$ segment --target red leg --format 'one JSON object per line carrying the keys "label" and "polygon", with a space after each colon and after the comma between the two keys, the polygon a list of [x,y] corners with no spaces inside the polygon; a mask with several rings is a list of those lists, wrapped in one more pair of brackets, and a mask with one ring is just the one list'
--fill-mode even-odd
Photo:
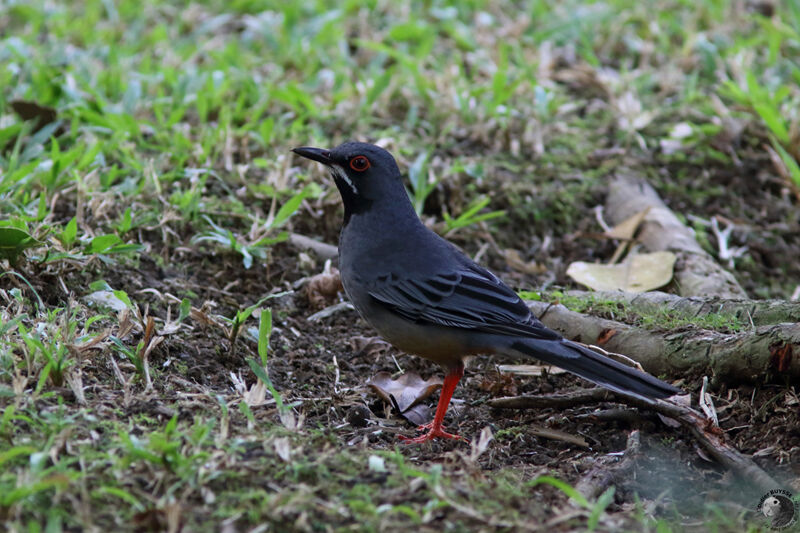
{"label": "red leg", "polygon": [[431,423],[418,427],[419,431],[427,429],[427,433],[415,438],[400,436],[399,439],[406,444],[417,444],[432,440],[437,437],[465,440],[465,438],[458,435],[445,432],[443,426],[443,422],[446,412],[455,389],[464,372],[464,365],[460,363],[446,375],[433,421]]}

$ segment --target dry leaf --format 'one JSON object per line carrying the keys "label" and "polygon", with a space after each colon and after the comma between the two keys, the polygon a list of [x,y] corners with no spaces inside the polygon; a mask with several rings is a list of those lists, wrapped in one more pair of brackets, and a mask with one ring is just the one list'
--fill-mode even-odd
{"label": "dry leaf", "polygon": [[378,336],[371,337],[357,336],[350,339],[350,344],[354,352],[360,355],[362,354],[371,357],[376,357],[387,351],[392,346]]}
{"label": "dry leaf", "polygon": [[615,239],[632,240],[638,228],[651,208],[649,205],[648,207],[626,219],[612,228],[603,234],[606,236]]}
{"label": "dry leaf", "polygon": [[469,460],[471,463],[475,463],[478,459],[486,450],[489,444],[493,439],[493,434],[490,427],[488,426],[483,428],[477,441],[473,441],[470,443],[471,449]]}
{"label": "dry leaf", "polygon": [[536,275],[544,273],[546,270],[546,266],[537,264],[535,261],[526,262],[519,251],[514,249],[507,249],[503,251],[504,258],[509,267],[510,267],[514,270],[528,274],[532,274]]}
{"label": "dry leaf", "polygon": [[651,208],[650,205],[643,210],[633,215],[615,226],[602,235],[612,239],[618,239],[622,241],[618,246],[609,262],[611,264],[616,264],[632,241],[635,234],[644,219]]}
{"label": "dry leaf", "polygon": [[604,100],[608,98],[610,90],[607,84],[599,77],[596,69],[591,65],[585,63],[581,63],[558,69],[552,73],[552,79],[567,85],[576,90],[584,92],[589,95],[599,97]]}
{"label": "dry leaf", "polygon": [[417,404],[400,415],[410,423],[417,426],[421,426],[431,421],[433,417],[431,408],[424,404]]}
{"label": "dry leaf", "polygon": [[395,406],[403,414],[412,407],[428,397],[443,385],[443,380],[438,377],[433,377],[424,381],[418,374],[411,372],[404,374],[394,381],[389,372],[380,372],[368,380],[367,385],[385,401]]}
{"label": "dry leaf", "polygon": [[709,463],[715,463],[715,461],[708,455],[706,451],[699,447],[700,446],[695,445],[695,451],[699,457],[700,457],[705,461]]}
{"label": "dry leaf", "polygon": [[606,265],[582,262],[574,262],[568,267],[567,274],[574,280],[595,290],[602,291],[610,291],[643,292],[658,288],[668,283],[672,278],[674,265],[676,258],[673,253],[664,251],[629,256],[624,263],[613,265]]}
{"label": "dry leaf", "polygon": [[287,437],[276,438],[273,442],[273,446],[275,450],[278,455],[283,461],[288,463],[291,462],[291,448],[289,440]]}
{"label": "dry leaf", "polygon": [[[670,401],[687,408],[691,407],[691,394],[686,394],[684,395],[677,395],[670,398]],[[681,425],[677,420],[667,417],[659,413],[656,413],[658,417],[663,423],[669,427],[674,428],[679,428]]]}
{"label": "dry leaf", "polygon": [[478,386],[480,390],[490,393],[493,397],[500,396],[517,396],[517,385],[513,376],[507,373],[486,373]]}
{"label": "dry leaf", "polygon": [[343,287],[339,271],[327,261],[323,272],[311,277],[305,288],[306,295],[310,306],[314,309],[322,309],[332,304],[336,301],[338,293],[343,290]]}

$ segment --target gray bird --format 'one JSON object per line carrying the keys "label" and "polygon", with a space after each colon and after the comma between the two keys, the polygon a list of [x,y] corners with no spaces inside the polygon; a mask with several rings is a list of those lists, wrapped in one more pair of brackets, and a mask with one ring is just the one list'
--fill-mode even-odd
{"label": "gray bird", "polygon": [[501,354],[530,357],[557,366],[611,390],[647,398],[664,398],[679,393],[679,389],[564,338],[541,323],[518,296],[496,276],[467,257],[453,245],[426,227],[417,216],[402,182],[399,169],[391,154],[377,145],[349,142],[330,150],[308,147],[294,148],[294,153],[328,166],[343,201],[344,219],[339,242],[339,263],[344,289],[358,312],[382,337],[401,350],[427,358],[441,365],[446,375],[433,422],[418,429],[429,431],[416,438],[401,437],[405,442],[420,443],[437,437],[463,438],[444,431],[443,420],[452,395],[464,371],[463,359],[467,356],[481,354]]}

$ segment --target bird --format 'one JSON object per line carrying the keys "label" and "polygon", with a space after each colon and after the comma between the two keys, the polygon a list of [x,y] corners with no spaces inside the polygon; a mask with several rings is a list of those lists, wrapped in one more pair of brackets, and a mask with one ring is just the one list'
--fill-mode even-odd
{"label": "bird", "polygon": [[359,315],[387,341],[401,351],[423,357],[440,365],[446,373],[433,421],[416,429],[423,434],[416,437],[399,437],[403,442],[415,444],[438,438],[467,440],[444,429],[444,418],[454,391],[464,373],[464,358],[485,354],[501,354],[535,359],[561,368],[607,389],[639,397],[661,399],[678,394],[680,390],[646,373],[623,364],[568,339],[543,325],[518,295],[494,274],[465,255],[456,246],[426,227],[415,212],[394,157],[382,147],[362,142],[347,142],[332,149],[296,147],[293,152],[327,167],[340,194],[344,208],[344,216],[339,238],[339,269],[344,290]]}

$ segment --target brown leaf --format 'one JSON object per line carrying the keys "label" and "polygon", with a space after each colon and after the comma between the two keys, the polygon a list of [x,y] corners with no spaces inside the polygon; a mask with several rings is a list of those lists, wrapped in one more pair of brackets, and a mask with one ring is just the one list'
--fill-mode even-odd
{"label": "brown leaf", "polygon": [[696,454],[700,457],[705,461],[709,463],[714,463],[714,460],[710,457],[706,451],[699,446],[696,445],[694,446]]}
{"label": "brown leaf", "polygon": [[675,429],[680,427],[680,423],[677,421],[671,418],[665,416],[659,413],[656,413],[659,419],[666,425],[671,428]]}
{"label": "brown leaf", "polygon": [[501,373],[495,374],[486,374],[479,385],[479,389],[489,393],[493,396],[513,396],[517,395],[517,385],[513,376],[514,375]]}
{"label": "brown leaf", "polygon": [[633,215],[615,226],[603,234],[604,237],[620,240],[621,241],[608,263],[612,265],[618,263],[623,254],[633,240],[635,233],[652,207],[648,206],[643,210]]}
{"label": "brown leaf", "polygon": [[392,346],[380,337],[375,336],[371,337],[357,336],[350,339],[350,344],[354,352],[360,355],[365,355],[371,357],[376,357],[387,351]]}
{"label": "brown leaf", "polygon": [[325,269],[322,273],[316,275],[311,278],[305,288],[307,298],[310,306],[314,309],[322,309],[334,303],[338,294],[343,288],[339,271],[334,267],[327,265]]}
{"label": "brown leaf", "polygon": [[438,377],[433,377],[424,381],[418,374],[411,372],[402,375],[394,381],[389,372],[380,372],[368,380],[367,385],[379,396],[385,401],[396,407],[403,414],[412,407],[428,397],[443,385],[443,380]]}
{"label": "brown leaf", "polygon": [[431,412],[432,411],[430,407],[424,404],[418,404],[401,413],[401,416],[413,425],[421,426],[432,420],[433,416]]}
{"label": "brown leaf", "polygon": [[546,266],[538,264],[535,261],[527,262],[523,259],[521,254],[518,250],[512,249],[507,249],[503,251],[504,258],[509,267],[517,271],[529,274],[533,274],[537,275],[546,272]]}
{"label": "brown leaf", "polygon": [[638,228],[651,208],[650,205],[643,210],[635,214],[621,222],[603,234],[608,238],[624,240],[632,240]]}

